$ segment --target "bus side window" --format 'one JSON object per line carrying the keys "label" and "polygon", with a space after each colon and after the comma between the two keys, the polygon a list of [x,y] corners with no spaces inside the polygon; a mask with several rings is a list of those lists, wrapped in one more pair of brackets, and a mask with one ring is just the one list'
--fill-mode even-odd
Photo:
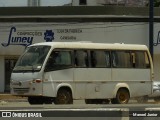
{"label": "bus side window", "polygon": [[113,67],[117,67],[118,65],[118,59],[117,52],[113,51],[112,52],[112,65]]}
{"label": "bus side window", "polygon": [[135,67],[138,68],[150,68],[150,64],[147,53],[143,51],[136,51],[135,54]]}
{"label": "bus side window", "polygon": [[108,61],[106,61],[108,57],[107,55],[107,51],[106,54],[104,51],[98,50],[100,51],[97,50],[95,51],[91,51],[91,63],[92,67],[103,68],[104,67],[108,67],[106,63]]}
{"label": "bus side window", "polygon": [[131,55],[130,51],[112,51],[112,66],[116,68],[132,68],[133,64],[132,66]]}
{"label": "bus side window", "polygon": [[63,69],[67,67],[72,66],[71,53],[70,51],[53,51],[50,56],[47,62],[46,69],[48,70],[52,70]]}
{"label": "bus side window", "polygon": [[81,50],[75,50],[74,54],[75,56],[75,66],[78,67],[88,67],[88,56],[87,51]]}
{"label": "bus side window", "polygon": [[91,67],[95,67],[96,65],[95,52],[94,51],[90,51],[90,56],[91,54],[90,58],[91,57],[90,61],[91,59]]}
{"label": "bus side window", "polygon": [[150,68],[150,64],[149,57],[146,51],[145,53],[145,60],[146,68]]}
{"label": "bus side window", "polygon": [[109,67],[107,68],[111,67],[111,62],[110,55],[110,51],[105,51],[106,57],[106,67]]}

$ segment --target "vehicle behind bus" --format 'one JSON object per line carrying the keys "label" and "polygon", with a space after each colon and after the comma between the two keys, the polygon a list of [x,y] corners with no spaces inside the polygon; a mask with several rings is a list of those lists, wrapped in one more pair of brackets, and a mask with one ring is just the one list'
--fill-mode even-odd
{"label": "vehicle behind bus", "polygon": [[144,45],[118,44],[92,43],[70,42],[48,42],[44,43],[40,43],[29,46],[21,56],[18,61],[15,67],[11,76],[11,95],[23,96],[28,97],[28,102],[31,104],[42,104],[46,103],[65,104],[73,104],[73,100],[84,100],[88,104],[96,103],[94,104],[109,103],[110,101],[114,104],[124,104],[128,103],[129,99],[133,97],[138,97],[147,95],[152,94],[153,67],[152,60],[148,48]]}

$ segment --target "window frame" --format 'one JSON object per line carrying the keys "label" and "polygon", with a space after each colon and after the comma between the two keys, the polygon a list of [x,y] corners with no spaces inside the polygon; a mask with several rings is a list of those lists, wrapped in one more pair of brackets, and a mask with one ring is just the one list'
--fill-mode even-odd
{"label": "window frame", "polygon": [[[90,67],[92,68],[111,68],[111,54],[110,50],[104,49],[92,49],[89,51],[90,55]],[[95,51],[102,52],[103,52],[105,56],[105,60],[103,61],[105,61],[105,65],[101,67],[95,67],[97,66],[94,67],[92,64],[92,60],[91,56],[92,58],[91,52],[97,52]],[[109,54],[109,65],[107,67],[107,61],[106,56],[107,58],[106,54],[107,56],[106,52],[110,53]]]}
{"label": "window frame", "polygon": [[[151,63],[149,58],[148,51],[142,50],[111,50],[111,67],[114,68],[122,68],[135,69],[151,69]],[[130,54],[130,61],[131,63],[130,62],[131,67],[114,67],[113,62],[113,52],[121,52],[122,51],[128,51]],[[132,61],[133,57],[132,59],[132,54],[136,54],[136,52],[143,52],[144,53],[144,57],[148,57],[147,58],[149,63],[148,64],[147,66],[146,62],[146,58],[145,58],[145,62],[144,60],[146,67],[136,67],[136,63],[133,63],[133,59]],[[146,53],[146,56],[145,55]]]}
{"label": "window frame", "polygon": [[[75,68],[89,68],[90,67],[89,56],[90,56],[88,50],[89,49],[73,49],[73,64]],[[86,60],[85,61],[86,67],[84,66],[77,66],[76,63],[76,57],[75,52],[78,51],[85,51],[87,54]]]}
{"label": "window frame", "polygon": [[[45,66],[45,72],[54,71],[59,70],[68,69],[73,67],[73,56],[72,58],[73,54],[73,51],[69,49],[53,49],[48,58],[47,62]],[[65,51],[70,53],[70,57],[71,63],[70,65],[65,65],[63,66],[59,65],[59,67],[54,68],[54,66],[53,66],[50,68],[48,68],[49,64],[50,63],[48,63],[50,58],[49,58],[53,52],[57,52],[55,51],[60,52],[61,52]]]}

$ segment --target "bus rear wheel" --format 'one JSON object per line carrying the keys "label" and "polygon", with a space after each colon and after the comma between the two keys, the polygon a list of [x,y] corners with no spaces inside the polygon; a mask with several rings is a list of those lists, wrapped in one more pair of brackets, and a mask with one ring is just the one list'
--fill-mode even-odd
{"label": "bus rear wheel", "polygon": [[156,102],[160,102],[160,97],[155,97],[154,100]]}
{"label": "bus rear wheel", "polygon": [[57,97],[55,99],[55,104],[73,104],[73,100],[71,91],[66,89],[60,89],[57,94]]}
{"label": "bus rear wheel", "polygon": [[111,101],[112,104],[127,104],[129,100],[130,96],[128,90],[126,89],[120,88],[122,89],[119,89],[117,93],[116,98],[113,98]]}

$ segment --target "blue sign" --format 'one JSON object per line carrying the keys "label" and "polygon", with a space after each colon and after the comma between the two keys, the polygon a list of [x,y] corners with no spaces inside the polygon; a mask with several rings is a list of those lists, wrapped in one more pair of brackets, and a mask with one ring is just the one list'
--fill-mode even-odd
{"label": "blue sign", "polygon": [[19,36],[15,37],[12,35],[15,31],[16,33],[16,27],[12,27],[10,30],[9,37],[8,38],[8,42],[6,43],[2,43],[2,46],[6,47],[10,45],[20,45],[27,46],[32,44],[33,38],[33,37]]}
{"label": "blue sign", "polygon": [[47,42],[52,42],[54,39],[54,32],[51,31],[53,30],[46,30],[46,32],[44,34],[44,38],[46,41]]}

